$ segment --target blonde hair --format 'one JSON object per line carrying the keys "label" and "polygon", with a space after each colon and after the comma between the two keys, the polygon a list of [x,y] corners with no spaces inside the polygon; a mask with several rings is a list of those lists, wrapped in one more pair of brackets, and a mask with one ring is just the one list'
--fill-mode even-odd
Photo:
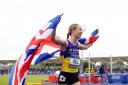
{"label": "blonde hair", "polygon": [[71,24],[69,27],[67,35],[67,39],[68,39],[72,32],[72,31],[76,29],[76,27],[80,24]]}

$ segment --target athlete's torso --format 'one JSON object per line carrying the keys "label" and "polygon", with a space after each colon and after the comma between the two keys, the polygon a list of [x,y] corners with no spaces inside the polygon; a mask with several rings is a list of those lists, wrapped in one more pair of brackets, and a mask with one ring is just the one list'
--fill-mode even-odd
{"label": "athlete's torso", "polygon": [[79,49],[78,43],[75,45],[74,45],[68,40],[67,39],[67,44],[68,44],[67,48],[63,51],[62,50],[60,54],[61,58],[62,67],[61,71],[66,72],[74,73],[78,72],[78,69],[80,65]]}

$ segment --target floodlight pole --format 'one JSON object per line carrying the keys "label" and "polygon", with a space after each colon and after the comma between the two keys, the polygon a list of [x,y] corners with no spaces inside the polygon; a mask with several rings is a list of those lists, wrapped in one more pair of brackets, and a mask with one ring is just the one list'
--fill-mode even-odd
{"label": "floodlight pole", "polygon": [[113,61],[112,58],[112,54],[110,57],[110,72],[112,75],[112,67],[113,69],[112,65]]}
{"label": "floodlight pole", "polygon": [[88,69],[89,67],[88,74],[89,74],[88,79],[89,80],[88,83],[90,85],[90,53],[89,51],[89,55],[88,60],[89,58],[88,63]]}
{"label": "floodlight pole", "polygon": [[[84,60],[84,57],[83,52],[85,51],[81,50],[81,59]],[[81,62],[82,66],[81,70],[83,70],[80,72],[85,73],[83,72],[84,70],[84,66],[83,68],[84,64],[83,61]]]}

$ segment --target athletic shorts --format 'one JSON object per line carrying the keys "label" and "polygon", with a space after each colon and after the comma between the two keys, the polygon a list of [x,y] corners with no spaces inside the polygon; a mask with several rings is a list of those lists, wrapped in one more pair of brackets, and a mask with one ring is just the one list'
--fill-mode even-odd
{"label": "athletic shorts", "polygon": [[70,85],[75,83],[80,81],[79,80],[78,73],[74,73],[64,72],[60,72],[58,82],[58,84],[69,84]]}

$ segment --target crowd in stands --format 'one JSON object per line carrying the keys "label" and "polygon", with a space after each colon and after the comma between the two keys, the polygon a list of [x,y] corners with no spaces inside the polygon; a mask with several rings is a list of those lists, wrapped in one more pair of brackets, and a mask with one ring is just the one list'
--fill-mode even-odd
{"label": "crowd in stands", "polygon": [[128,74],[128,68],[115,68],[114,70],[113,68],[113,73],[118,74]]}
{"label": "crowd in stands", "polygon": [[[59,66],[47,66],[45,67],[39,67],[41,68],[37,67],[36,68],[34,67],[29,69],[28,74],[52,74],[59,70],[60,70],[61,67]],[[0,69],[0,75],[9,74],[11,71],[11,69]]]}
{"label": "crowd in stands", "polygon": [[[48,66],[47,67],[35,68],[30,68],[28,72],[28,74],[54,74],[56,71],[60,70],[61,67],[59,66],[50,66],[52,67]],[[116,74],[128,74],[128,68],[121,68],[123,69],[119,68],[113,68],[113,73]],[[0,75],[9,74],[11,70],[12,69],[7,70],[9,69],[0,69]],[[107,73],[110,73],[110,69],[107,69]],[[94,72],[94,73],[97,72],[95,69]],[[106,72],[106,69],[105,70]],[[98,73],[99,73],[100,72],[98,72]]]}
{"label": "crowd in stands", "polygon": [[0,69],[0,74],[2,75],[10,73],[9,72],[9,70],[7,69]]}
{"label": "crowd in stands", "polygon": [[61,69],[60,68],[59,66],[55,67],[48,67],[36,68],[30,68],[28,74],[53,74],[57,71]]}

